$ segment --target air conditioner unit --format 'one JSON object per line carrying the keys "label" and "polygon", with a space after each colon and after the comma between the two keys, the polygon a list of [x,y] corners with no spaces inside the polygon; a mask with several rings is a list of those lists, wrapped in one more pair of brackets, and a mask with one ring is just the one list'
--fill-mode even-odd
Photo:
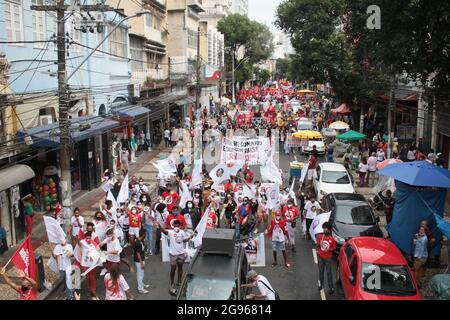
{"label": "air conditioner unit", "polygon": [[44,115],[40,116],[40,125],[42,126],[47,125],[53,123],[53,117],[50,115]]}

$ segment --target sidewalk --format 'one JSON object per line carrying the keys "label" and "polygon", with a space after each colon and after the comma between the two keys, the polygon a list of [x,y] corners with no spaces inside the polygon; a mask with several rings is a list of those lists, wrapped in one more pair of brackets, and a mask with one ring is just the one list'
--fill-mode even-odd
{"label": "sidewalk", "polygon": [[[31,238],[35,256],[40,255],[43,260],[45,278],[51,285],[50,290],[44,289],[39,295],[39,300],[45,300],[60,283],[59,276],[47,267],[47,263],[51,255],[54,246],[48,242],[45,226],[43,220],[44,213],[36,213]],[[156,178],[157,174],[157,170],[151,163],[151,161],[156,161],[163,157],[167,156],[171,153],[178,152],[182,147],[178,145],[173,148],[159,149],[143,153],[137,158],[135,163],[130,163],[129,168],[129,172],[130,176],[134,175],[138,177],[142,177],[149,188],[149,191],[152,201],[158,191]],[[98,210],[99,203],[104,197],[104,191],[100,188],[85,192],[73,200],[73,208],[79,207],[86,223],[92,221],[93,215]],[[0,283],[0,300],[18,300],[18,294],[5,283]],[[11,258],[18,246],[8,248],[10,249],[4,255],[0,257],[0,265],[4,264]],[[17,276],[17,270],[11,263],[8,267],[7,275],[14,281]]]}

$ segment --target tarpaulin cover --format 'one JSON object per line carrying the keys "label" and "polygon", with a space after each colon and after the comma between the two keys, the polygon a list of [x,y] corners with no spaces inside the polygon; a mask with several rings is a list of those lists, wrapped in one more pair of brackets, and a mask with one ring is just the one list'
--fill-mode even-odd
{"label": "tarpaulin cover", "polygon": [[437,228],[434,213],[442,217],[444,210],[446,191],[445,189],[431,190],[416,190],[416,188],[396,180],[395,205],[392,220],[387,228],[391,236],[393,242],[403,251],[408,254],[413,254],[414,248],[413,240],[415,235],[418,231],[421,220],[428,220],[431,231],[436,239],[435,245],[432,249],[431,255],[436,255],[440,253],[440,240],[442,236],[441,231]]}

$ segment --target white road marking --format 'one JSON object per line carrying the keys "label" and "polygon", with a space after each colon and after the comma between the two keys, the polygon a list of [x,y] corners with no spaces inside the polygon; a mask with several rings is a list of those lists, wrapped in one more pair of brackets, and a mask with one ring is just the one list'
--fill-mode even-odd
{"label": "white road marking", "polygon": [[[323,286],[322,289],[320,291],[320,295],[322,300],[327,300],[326,297],[325,292]],[[320,282],[320,280],[318,280],[319,287],[321,285]]]}
{"label": "white road marking", "polygon": [[317,253],[316,254],[316,249],[313,248],[312,251],[313,257],[315,264],[318,264]]}

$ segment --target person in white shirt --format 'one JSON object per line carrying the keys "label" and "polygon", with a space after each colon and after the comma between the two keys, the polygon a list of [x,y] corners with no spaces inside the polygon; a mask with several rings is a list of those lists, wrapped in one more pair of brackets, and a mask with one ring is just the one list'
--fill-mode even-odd
{"label": "person in white shirt", "polygon": [[165,146],[167,149],[170,145],[170,140],[171,132],[167,127],[164,131],[164,134]]}
{"label": "person in white shirt", "polygon": [[84,219],[81,215],[80,209],[75,207],[74,211],[74,215],[71,217],[70,222],[71,230],[72,242],[72,246],[76,245],[78,241],[78,236],[80,231],[83,227],[84,223]]}
{"label": "person in white shirt", "polygon": [[310,238],[309,231],[311,225],[313,221],[317,214],[317,211],[322,210],[322,209],[318,201],[317,202],[314,195],[310,197],[310,201],[307,201],[305,205],[304,209],[306,212],[305,218],[306,220],[307,236],[308,240]]}
{"label": "person in white shirt", "polygon": [[378,148],[376,155],[377,157],[377,161],[380,162],[384,161],[385,159],[385,154],[383,150],[381,149],[383,148]]}
{"label": "person in white shirt", "polygon": [[71,259],[70,259],[73,255],[73,248],[71,244],[68,244],[65,240],[61,244],[57,244],[52,252],[52,256],[56,259],[61,280],[64,284],[64,288],[66,293],[67,300],[73,300],[73,290],[67,287],[66,282],[67,277],[66,274],[66,270],[71,267]]}
{"label": "person in white shirt", "polygon": [[375,176],[377,168],[376,167],[377,163],[377,159],[376,154],[377,153],[373,152],[367,161],[368,169],[367,174],[367,178],[366,180],[369,186],[372,187],[374,186],[375,181]]}
{"label": "person in white shirt", "polygon": [[416,159],[416,157],[414,147],[411,146],[407,154],[407,161],[410,162],[415,161]]}
{"label": "person in white shirt", "polygon": [[127,300],[127,296],[129,300],[135,299],[131,293],[130,288],[120,271],[120,268],[118,264],[112,266],[110,271],[106,274],[104,278],[105,288],[105,300]]}
{"label": "person in white shirt", "polygon": [[248,283],[240,285],[243,288],[258,288],[260,294],[251,294],[247,296],[247,299],[270,300],[276,300],[275,290],[273,288],[266,277],[257,274],[255,270],[250,270],[247,274]]}
{"label": "person in white shirt", "polygon": [[156,224],[157,228],[159,228],[162,233],[169,237],[169,252],[171,267],[170,276],[171,282],[171,286],[170,293],[174,295],[176,291],[174,287],[174,279],[176,270],[178,267],[178,285],[181,285],[182,276],[183,272],[183,264],[187,258],[187,254],[184,247],[184,243],[185,243],[192,239],[196,234],[195,232],[189,236],[182,230],[180,228],[180,222],[177,220],[173,220],[173,229],[169,230],[165,229],[157,220]]}
{"label": "person in white shirt", "polygon": [[114,229],[108,229],[106,233],[106,238],[103,242],[102,240],[100,247],[106,244],[106,251],[107,255],[106,260],[106,268],[109,272],[110,271],[113,264],[119,264],[121,259],[120,256],[121,251],[122,253],[122,247],[118,238],[117,239],[114,233]]}
{"label": "person in white shirt", "polygon": [[144,222],[143,226],[146,231],[147,252],[147,255],[153,255],[153,230],[155,218],[155,214],[154,212],[149,206],[145,206],[143,211],[144,217]]}
{"label": "person in white shirt", "polygon": [[358,167],[360,187],[364,187],[365,185],[365,179],[368,169],[367,161],[365,157],[363,157]]}
{"label": "person in white shirt", "polygon": [[139,183],[134,187],[134,191],[136,194],[138,198],[140,198],[142,194],[147,194],[149,191],[148,187],[144,184],[144,179],[142,177],[139,179]]}

